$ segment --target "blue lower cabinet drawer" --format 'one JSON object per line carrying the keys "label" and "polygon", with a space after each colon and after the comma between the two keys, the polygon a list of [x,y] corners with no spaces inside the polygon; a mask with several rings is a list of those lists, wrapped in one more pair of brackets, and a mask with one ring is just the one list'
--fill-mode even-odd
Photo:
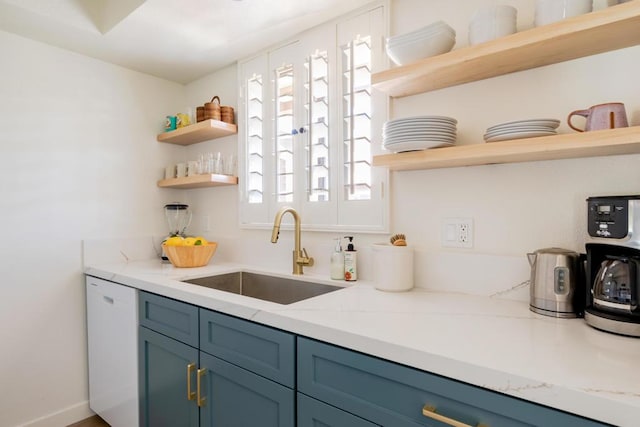
{"label": "blue lower cabinet drawer", "polygon": [[201,308],[200,317],[200,350],[205,352],[293,389],[295,381],[295,335],[265,326]]}
{"label": "blue lower cabinet drawer", "polygon": [[490,427],[522,427],[526,426],[563,427],[592,427],[605,425],[584,418],[514,398],[505,395],[349,350],[299,337],[298,342],[298,374],[297,381],[298,391],[380,425],[392,427],[428,426],[441,427],[449,423],[435,420],[441,417],[472,426],[483,425]]}
{"label": "blue lower cabinet drawer", "polygon": [[342,410],[326,404],[298,392],[297,397],[297,427],[377,427],[377,425]]}
{"label": "blue lower cabinet drawer", "polygon": [[139,324],[167,336],[197,348],[199,339],[198,332],[198,307],[189,304],[146,292],[140,291],[139,296]]}

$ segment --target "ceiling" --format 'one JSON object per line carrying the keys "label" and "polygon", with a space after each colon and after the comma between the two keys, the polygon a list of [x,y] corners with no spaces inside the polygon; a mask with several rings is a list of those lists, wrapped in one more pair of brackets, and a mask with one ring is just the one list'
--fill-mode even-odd
{"label": "ceiling", "polygon": [[306,29],[367,4],[370,0],[94,0],[0,0],[0,30],[16,34],[145,73],[180,83],[189,83],[245,57],[285,40]]}

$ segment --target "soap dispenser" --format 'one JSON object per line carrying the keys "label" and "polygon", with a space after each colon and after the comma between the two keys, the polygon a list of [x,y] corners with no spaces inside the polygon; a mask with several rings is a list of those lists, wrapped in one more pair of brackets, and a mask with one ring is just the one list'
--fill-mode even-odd
{"label": "soap dispenser", "polygon": [[336,244],[330,260],[330,275],[331,279],[336,280],[344,280],[344,256],[341,245],[341,238],[337,237],[336,239]]}
{"label": "soap dispenser", "polygon": [[346,236],[344,237],[350,240],[344,253],[344,281],[357,281],[357,252],[353,244],[353,236]]}

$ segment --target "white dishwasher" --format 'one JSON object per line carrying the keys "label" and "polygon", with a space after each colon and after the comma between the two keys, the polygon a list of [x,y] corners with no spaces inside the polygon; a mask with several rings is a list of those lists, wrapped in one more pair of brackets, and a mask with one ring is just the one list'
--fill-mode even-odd
{"label": "white dishwasher", "polygon": [[137,291],[133,288],[96,278],[86,276],[87,300],[88,360],[89,370],[89,407],[108,423],[112,427],[130,427],[139,425],[138,408],[138,336],[137,332],[138,316]]}

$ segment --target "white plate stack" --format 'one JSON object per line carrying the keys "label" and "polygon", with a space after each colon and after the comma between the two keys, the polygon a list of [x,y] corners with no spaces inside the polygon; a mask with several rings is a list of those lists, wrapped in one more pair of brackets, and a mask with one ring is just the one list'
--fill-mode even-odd
{"label": "white plate stack", "polygon": [[489,127],[484,135],[485,142],[493,142],[525,138],[530,138],[544,136],[556,135],[560,121],[555,119],[528,119],[504,123]]}
{"label": "white plate stack", "polygon": [[457,120],[453,118],[438,116],[418,116],[416,117],[404,118],[387,121],[383,127],[383,147],[386,149],[395,153],[400,152],[420,150],[441,147],[451,146],[455,144],[457,129],[456,131]]}

